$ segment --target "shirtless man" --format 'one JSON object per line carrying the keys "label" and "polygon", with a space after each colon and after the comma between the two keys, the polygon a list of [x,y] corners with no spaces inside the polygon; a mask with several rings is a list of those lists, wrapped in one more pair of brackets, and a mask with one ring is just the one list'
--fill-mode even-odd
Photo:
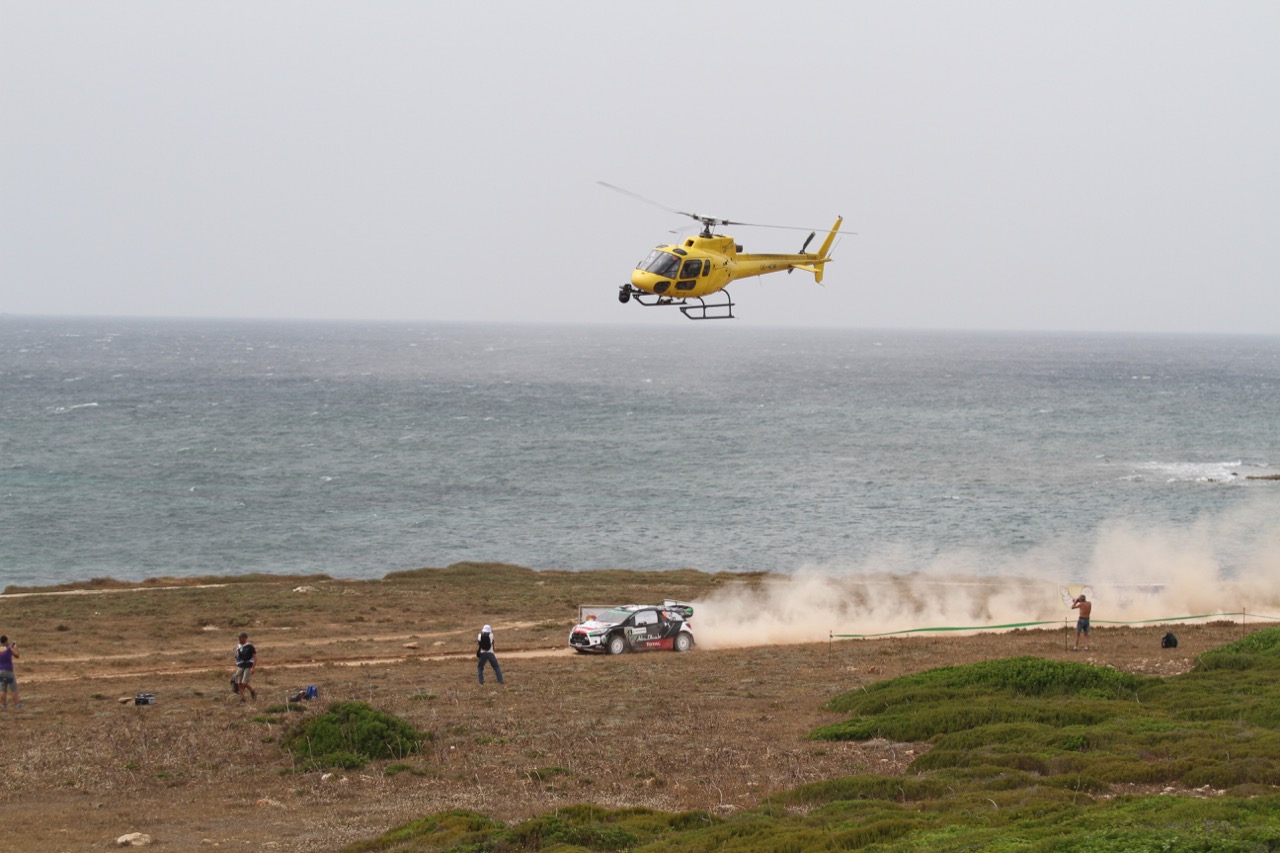
{"label": "shirtless man", "polygon": [[1090,618],[1092,603],[1086,600],[1086,596],[1082,594],[1073,600],[1072,609],[1079,609],[1079,617],[1077,623],[1075,649],[1078,651],[1081,634],[1085,639],[1085,650],[1090,651]]}

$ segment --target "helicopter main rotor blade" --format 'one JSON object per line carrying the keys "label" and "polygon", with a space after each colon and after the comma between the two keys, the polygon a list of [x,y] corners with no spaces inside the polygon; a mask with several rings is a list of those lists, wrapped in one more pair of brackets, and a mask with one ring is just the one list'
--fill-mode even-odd
{"label": "helicopter main rotor blade", "polygon": [[[809,226],[796,226],[753,223],[725,220],[715,220],[715,224],[745,227],[755,227],[785,230],[820,231],[824,232],[830,231],[830,227],[816,228]],[[855,232],[846,232],[849,233],[857,233]]]}
{"label": "helicopter main rotor blade", "polygon": [[636,193],[603,181],[597,181],[600,185],[628,196],[634,199],[654,206],[669,212],[693,218],[707,226],[721,224],[727,224],[727,221],[699,215],[695,213],[680,210],[670,207]]}
{"label": "helicopter main rotor blade", "polygon": [[709,228],[713,226],[731,226],[754,227],[787,230],[816,231],[828,231],[828,228],[816,228],[808,226],[794,226],[753,223],[743,222],[709,216],[705,216],[672,208],[634,192],[603,181],[596,181],[600,185],[630,197],[641,202],[652,205],[669,212],[689,217],[698,221]]}
{"label": "helicopter main rotor blade", "polygon": [[672,208],[628,190],[603,181],[596,181],[600,185],[628,196],[639,201],[655,206],[667,211],[700,219],[700,217]]}

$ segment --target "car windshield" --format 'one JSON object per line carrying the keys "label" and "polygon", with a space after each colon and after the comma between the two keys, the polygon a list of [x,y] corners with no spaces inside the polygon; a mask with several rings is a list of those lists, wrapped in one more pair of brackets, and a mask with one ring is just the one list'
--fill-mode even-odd
{"label": "car windshield", "polygon": [[673,278],[677,276],[680,266],[680,258],[675,255],[656,249],[636,267],[643,271],[652,273],[658,276]]}
{"label": "car windshield", "polygon": [[596,617],[597,621],[614,624],[625,622],[632,614],[630,610],[613,609],[602,613]]}

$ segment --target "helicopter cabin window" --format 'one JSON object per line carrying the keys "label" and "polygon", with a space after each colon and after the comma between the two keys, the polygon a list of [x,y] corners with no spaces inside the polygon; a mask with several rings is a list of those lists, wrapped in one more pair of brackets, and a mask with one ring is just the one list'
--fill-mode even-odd
{"label": "helicopter cabin window", "polygon": [[680,268],[680,259],[674,255],[655,249],[648,257],[639,264],[637,268],[643,271],[651,273],[661,277],[675,278]]}
{"label": "helicopter cabin window", "polygon": [[679,278],[684,279],[698,278],[702,273],[703,265],[703,259],[689,259],[684,261],[683,267]]}

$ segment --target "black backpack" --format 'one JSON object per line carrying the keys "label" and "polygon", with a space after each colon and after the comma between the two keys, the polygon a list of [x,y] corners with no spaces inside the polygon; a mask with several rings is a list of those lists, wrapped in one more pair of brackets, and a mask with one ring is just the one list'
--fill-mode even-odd
{"label": "black backpack", "polygon": [[1167,632],[1163,637],[1161,641],[1161,648],[1176,648],[1178,644],[1177,637],[1171,632]]}

